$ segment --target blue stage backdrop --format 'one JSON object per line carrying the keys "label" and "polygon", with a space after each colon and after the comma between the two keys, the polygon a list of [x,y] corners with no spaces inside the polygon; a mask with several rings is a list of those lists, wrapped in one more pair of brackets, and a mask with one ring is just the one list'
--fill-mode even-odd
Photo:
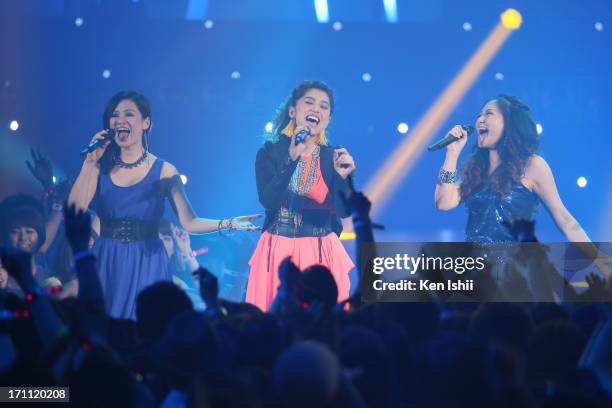
{"label": "blue stage backdrop", "polygon": [[[514,6],[523,14],[523,27],[514,33],[488,65],[441,129],[448,129],[458,123],[472,122],[484,102],[498,93],[513,93],[530,106],[542,127],[541,152],[552,167],[563,202],[594,240],[612,240],[612,162],[610,158],[610,120],[612,113],[612,11],[607,0],[574,2],[480,1],[463,2],[435,0],[418,7],[412,2],[397,1],[397,22],[386,14],[381,1],[328,1],[328,22],[319,24],[313,2],[265,1],[40,1],[4,0],[0,8],[0,96],[1,196],[18,191],[37,191],[23,163],[27,146],[39,146],[57,165],[58,177],[74,176],[82,163],[77,151],[101,128],[101,115],[106,100],[119,89],[136,89],[151,98],[153,113],[152,152],[173,163],[188,178],[187,191],[199,215],[213,217],[262,212],[255,187],[254,168],[255,153],[263,141],[264,127],[292,87],[302,79],[322,79],[335,89],[337,103],[330,129],[332,143],[346,146],[357,161],[356,185],[360,189],[405,136],[396,129],[402,121],[413,127],[495,26],[503,9]],[[462,240],[466,216],[465,208],[446,213],[435,210],[432,193],[444,152],[424,153],[376,221],[388,226],[378,240]],[[539,237],[548,241],[564,240],[543,208],[536,224]],[[17,119],[20,128],[13,132],[8,124]],[[579,187],[578,178],[585,177],[586,186]]]}

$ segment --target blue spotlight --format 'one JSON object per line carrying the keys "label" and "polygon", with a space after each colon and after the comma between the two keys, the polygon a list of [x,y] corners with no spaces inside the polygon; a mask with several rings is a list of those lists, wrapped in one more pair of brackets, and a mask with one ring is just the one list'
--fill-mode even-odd
{"label": "blue spotlight", "polygon": [[383,0],[383,3],[386,19],[389,23],[394,23],[398,22],[397,0]]}
{"label": "blue spotlight", "polygon": [[314,3],[317,20],[320,23],[328,23],[329,21],[329,11],[328,4],[327,0],[314,0]]}

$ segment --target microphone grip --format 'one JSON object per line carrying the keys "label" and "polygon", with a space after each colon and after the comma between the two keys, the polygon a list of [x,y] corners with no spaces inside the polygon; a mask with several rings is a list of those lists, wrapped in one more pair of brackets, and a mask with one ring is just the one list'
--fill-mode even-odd
{"label": "microphone grip", "polygon": [[[436,151],[441,149],[447,146],[452,143],[456,142],[461,139],[453,136],[449,133],[445,137],[433,144],[427,147],[427,151]],[[462,125],[461,127],[466,131],[468,135],[474,131],[474,127],[471,125]]]}
{"label": "microphone grip", "polygon": [[112,129],[108,128],[110,129],[105,129],[107,133],[105,137],[102,139],[98,139],[94,140],[87,145],[86,147],[81,150],[80,155],[84,156],[100,147],[102,147],[106,141],[113,139],[115,136],[115,129]]}
{"label": "microphone grip", "polygon": [[299,144],[304,142],[306,138],[310,135],[310,129],[306,129],[302,130],[295,135],[295,145],[297,146]]}

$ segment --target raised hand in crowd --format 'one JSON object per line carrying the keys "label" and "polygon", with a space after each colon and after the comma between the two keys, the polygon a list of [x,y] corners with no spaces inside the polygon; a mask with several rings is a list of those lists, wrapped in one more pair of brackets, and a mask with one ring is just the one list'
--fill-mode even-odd
{"label": "raised hand in crowd", "polygon": [[87,250],[91,233],[91,217],[87,211],[79,210],[74,205],[66,206],[64,211],[65,217],[65,229],[67,238],[74,253],[82,252]]}
{"label": "raised hand in crowd", "polygon": [[67,199],[69,194],[72,187],[71,181],[67,179],[62,181],[55,184],[52,190],[49,195],[48,200],[52,207],[52,209],[56,208],[58,205],[62,205]]}
{"label": "raised hand in crowd", "polygon": [[47,290],[39,287],[32,273],[32,255],[24,251],[0,247],[0,257],[3,266],[7,271],[18,283],[23,291],[38,333],[42,341],[46,348],[50,348],[54,344],[57,334],[61,329],[63,325],[56,311],[50,303]]}
{"label": "raised hand in crowd", "polygon": [[51,162],[47,156],[46,156],[38,149],[31,148],[30,150],[32,161],[26,160],[25,162],[32,175],[39,181],[45,191],[46,191],[52,188],[54,184],[53,179],[53,168]]}
{"label": "raised hand in crowd", "polygon": [[38,149],[30,148],[31,160],[26,160],[25,163],[34,178],[39,181],[44,191],[42,198],[43,204],[51,211],[45,225],[46,239],[39,248],[39,252],[44,254],[55,239],[62,220],[62,214],[63,204],[67,198],[71,188],[71,182],[67,179],[57,183],[54,182],[53,167],[50,159]]}
{"label": "raised hand in crowd", "polygon": [[279,316],[288,318],[295,315],[297,307],[297,300],[295,296],[296,289],[301,272],[297,266],[292,262],[290,257],[286,257],[279,266],[279,272],[280,285],[276,296],[270,308],[270,312]]}
{"label": "raised hand in crowd", "polygon": [[367,197],[363,193],[355,191],[347,195],[345,194],[341,194],[342,201],[345,208],[353,217],[365,218],[369,219],[369,215],[371,207],[371,203]]}
{"label": "raised hand in crowd", "polygon": [[30,293],[38,286],[32,272],[32,254],[15,248],[10,248],[0,247],[0,258],[2,262],[2,267],[7,271],[8,275],[14,278],[25,293]]}
{"label": "raised hand in crowd", "polygon": [[200,266],[196,258],[191,246],[190,237],[188,232],[179,228],[175,225],[171,223],[171,230],[174,241],[178,250],[179,254],[188,267],[191,272],[195,273]]}
{"label": "raised hand in crowd", "polygon": [[[362,270],[361,257],[362,244],[374,242],[374,238],[371,219],[369,215],[372,203],[362,192],[354,191],[347,196],[341,193],[341,197],[346,211],[352,215],[353,226],[356,234],[356,246],[357,250],[356,257],[356,266],[360,275]],[[351,306],[355,308],[361,305],[361,291],[359,286],[348,300]],[[346,301],[338,306],[344,309]]]}
{"label": "raised hand in crowd", "polygon": [[199,283],[199,289],[200,295],[205,304],[206,304],[207,310],[214,308],[218,305],[219,287],[218,282],[218,278],[206,268],[200,266],[193,274],[197,276]]}
{"label": "raised hand in crowd", "polygon": [[107,318],[102,287],[98,274],[95,256],[88,250],[91,230],[91,218],[87,211],[80,210],[73,204],[66,207],[64,211],[66,236],[73,251],[78,282],[78,300],[87,306],[87,313],[83,312],[81,319],[84,323],[82,330],[86,336],[93,334],[101,338],[105,338],[107,331]]}
{"label": "raised hand in crowd", "polygon": [[606,288],[607,284],[607,280],[599,275],[595,273],[590,273],[585,276],[585,280],[588,285],[588,289],[580,296],[584,299],[582,300],[599,301],[612,301],[611,293],[609,289]]}
{"label": "raised hand in crowd", "polygon": [[67,198],[73,184],[67,179],[57,183],[54,182],[53,167],[50,159],[38,149],[31,148],[30,150],[32,161],[26,160],[26,165],[35,179],[39,181],[45,192],[44,200],[48,202],[51,205],[61,205]]}

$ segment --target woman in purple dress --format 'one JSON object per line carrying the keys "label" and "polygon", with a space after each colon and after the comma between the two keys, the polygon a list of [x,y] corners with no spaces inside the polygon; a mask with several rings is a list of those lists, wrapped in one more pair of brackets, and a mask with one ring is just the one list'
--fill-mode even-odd
{"label": "woman in purple dress", "polygon": [[[169,198],[174,205],[183,228],[190,233],[206,233],[227,229],[254,230],[259,229],[249,221],[260,216],[254,215],[218,220],[198,218],[183,191],[179,174],[174,166],[153,155],[148,149],[148,135],[151,128],[151,114],[150,105],[146,97],[133,91],[122,91],[113,96],[107,105],[103,115],[103,128],[115,130],[115,137],[87,155],[69,197],[69,203],[74,203],[77,207],[87,209],[93,201],[100,220],[99,236],[92,249],[99,261],[100,278],[104,290],[107,310],[112,317],[135,318],[136,297],[142,289],[159,280],[171,280],[168,257],[158,233],[158,225],[163,213],[165,197]],[[92,140],[104,138],[108,132],[104,130],[95,135]]]}

